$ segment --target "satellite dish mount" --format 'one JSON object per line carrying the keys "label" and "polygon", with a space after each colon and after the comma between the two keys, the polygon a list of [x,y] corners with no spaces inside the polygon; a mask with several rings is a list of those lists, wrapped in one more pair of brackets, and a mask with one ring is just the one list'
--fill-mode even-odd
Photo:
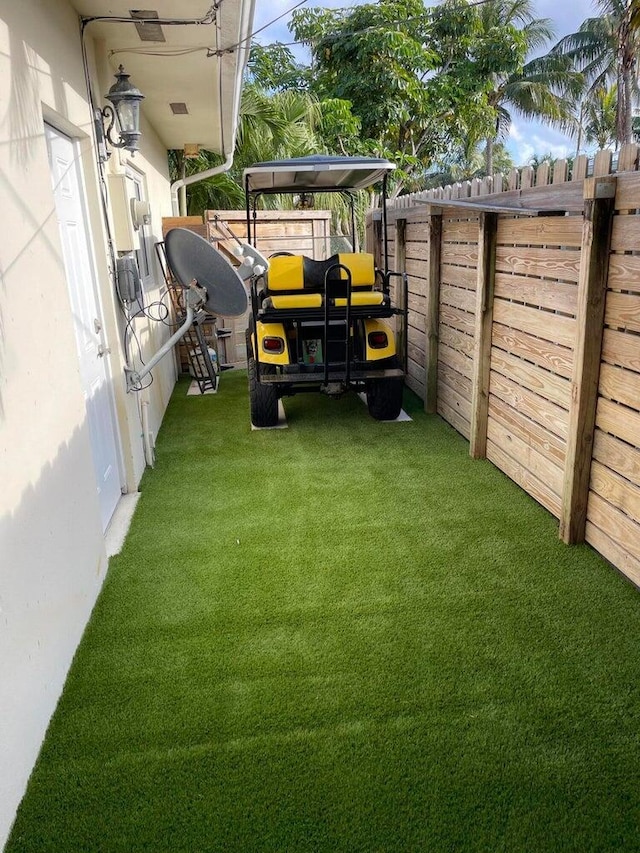
{"label": "satellite dish mount", "polygon": [[170,352],[192,326],[201,311],[212,316],[233,317],[244,315],[248,306],[247,293],[242,279],[228,261],[206,240],[188,229],[176,228],[166,233],[165,242],[167,262],[175,279],[185,290],[185,317],[180,327],[153,356],[141,370],[125,367],[127,391],[140,390],[142,381],[166,354]]}

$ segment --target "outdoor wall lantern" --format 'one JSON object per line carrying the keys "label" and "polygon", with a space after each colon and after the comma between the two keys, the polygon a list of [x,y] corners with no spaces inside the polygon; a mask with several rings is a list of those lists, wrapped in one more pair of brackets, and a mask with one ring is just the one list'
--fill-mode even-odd
{"label": "outdoor wall lantern", "polygon": [[[136,86],[129,82],[129,76],[121,64],[116,75],[116,83],[112,85],[105,97],[112,105],[105,106],[103,110],[96,109],[96,130],[101,161],[106,161],[110,155],[105,146],[105,136],[111,147],[128,149],[133,156],[139,148],[140,130],[140,104],[144,96]],[[112,131],[117,123],[118,140],[113,138]]]}

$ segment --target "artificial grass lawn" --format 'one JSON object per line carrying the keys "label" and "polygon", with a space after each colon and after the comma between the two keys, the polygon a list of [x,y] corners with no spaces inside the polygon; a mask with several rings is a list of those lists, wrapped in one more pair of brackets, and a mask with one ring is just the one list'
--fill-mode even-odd
{"label": "artificial grass lawn", "polygon": [[488,463],[470,461],[465,441],[407,392],[412,423],[384,424],[373,421],[355,395],[337,402],[314,395],[286,400],[288,430],[250,432],[245,374],[224,374],[218,396],[186,397],[186,384],[178,385],[159,437],[156,468],[143,479],[141,499],[123,552],[112,561],[104,588],[84,637],[6,851],[461,851],[640,850],[639,640],[640,594],[587,547],[569,548],[558,542],[556,521]]}

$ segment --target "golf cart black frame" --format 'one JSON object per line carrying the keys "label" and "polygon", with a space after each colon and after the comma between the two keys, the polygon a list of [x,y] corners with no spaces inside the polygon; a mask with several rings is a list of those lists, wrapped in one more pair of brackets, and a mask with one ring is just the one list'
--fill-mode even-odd
{"label": "golf cart black frame", "polygon": [[[408,281],[406,273],[390,271],[387,226],[388,173],[396,167],[388,161],[371,158],[318,156],[256,164],[244,172],[246,209],[247,243],[257,245],[257,213],[260,196],[270,194],[310,194],[329,192],[343,193],[350,201],[352,247],[357,247],[355,200],[357,190],[382,182],[381,207],[382,221],[383,269],[375,272],[383,297],[380,305],[352,305],[352,275],[348,267],[340,263],[315,262],[325,274],[321,308],[274,308],[261,304],[259,290],[263,282],[255,277],[251,284],[251,318],[247,335],[247,355],[255,359],[254,382],[259,386],[276,386],[278,396],[287,396],[298,393],[323,391],[331,396],[338,396],[348,389],[366,391],[372,380],[388,379],[401,380],[406,376],[408,355],[407,312]],[[395,355],[389,361],[369,361],[356,359],[358,320],[394,318],[399,318],[395,334]],[[296,358],[275,372],[271,364],[261,360],[257,333],[258,323],[296,323]],[[321,329],[323,361],[311,369],[302,363],[300,324],[312,324]],[[329,360],[330,329],[344,325],[344,358]],[[391,305],[391,278],[398,278],[402,291],[402,307]],[[339,283],[341,306],[335,305],[334,289]],[[292,180],[287,184],[286,175],[292,175]],[[252,185],[251,178],[256,178],[257,187]],[[336,338],[332,342],[335,353]]]}

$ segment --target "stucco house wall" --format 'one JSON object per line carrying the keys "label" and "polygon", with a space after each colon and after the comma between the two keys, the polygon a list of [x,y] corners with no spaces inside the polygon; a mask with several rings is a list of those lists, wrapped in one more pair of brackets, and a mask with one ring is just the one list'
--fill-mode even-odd
{"label": "stucco house wall", "polygon": [[[0,342],[0,846],[4,843],[78,643],[104,579],[108,563],[98,504],[91,448],[45,138],[44,121],[79,141],[89,224],[106,333],[112,392],[120,441],[122,492],[135,492],[145,467],[138,396],[126,393],[122,341],[123,323],[110,274],[106,230],[81,48],[78,14],[66,0],[22,0],[0,3]],[[143,122],[141,150],[132,163],[144,177],[151,208],[151,232],[160,239],[162,218],[171,212],[166,150],[148,123]],[[154,384],[141,397],[148,403],[150,433],[157,433],[175,380],[174,360],[167,356],[154,371]],[[87,39],[89,72],[99,92],[104,93],[114,80],[102,45]],[[169,334],[165,326],[140,319],[135,326],[148,354]],[[106,169],[116,172],[127,167],[129,156],[115,152]],[[163,293],[158,273],[146,296],[150,303]]]}

